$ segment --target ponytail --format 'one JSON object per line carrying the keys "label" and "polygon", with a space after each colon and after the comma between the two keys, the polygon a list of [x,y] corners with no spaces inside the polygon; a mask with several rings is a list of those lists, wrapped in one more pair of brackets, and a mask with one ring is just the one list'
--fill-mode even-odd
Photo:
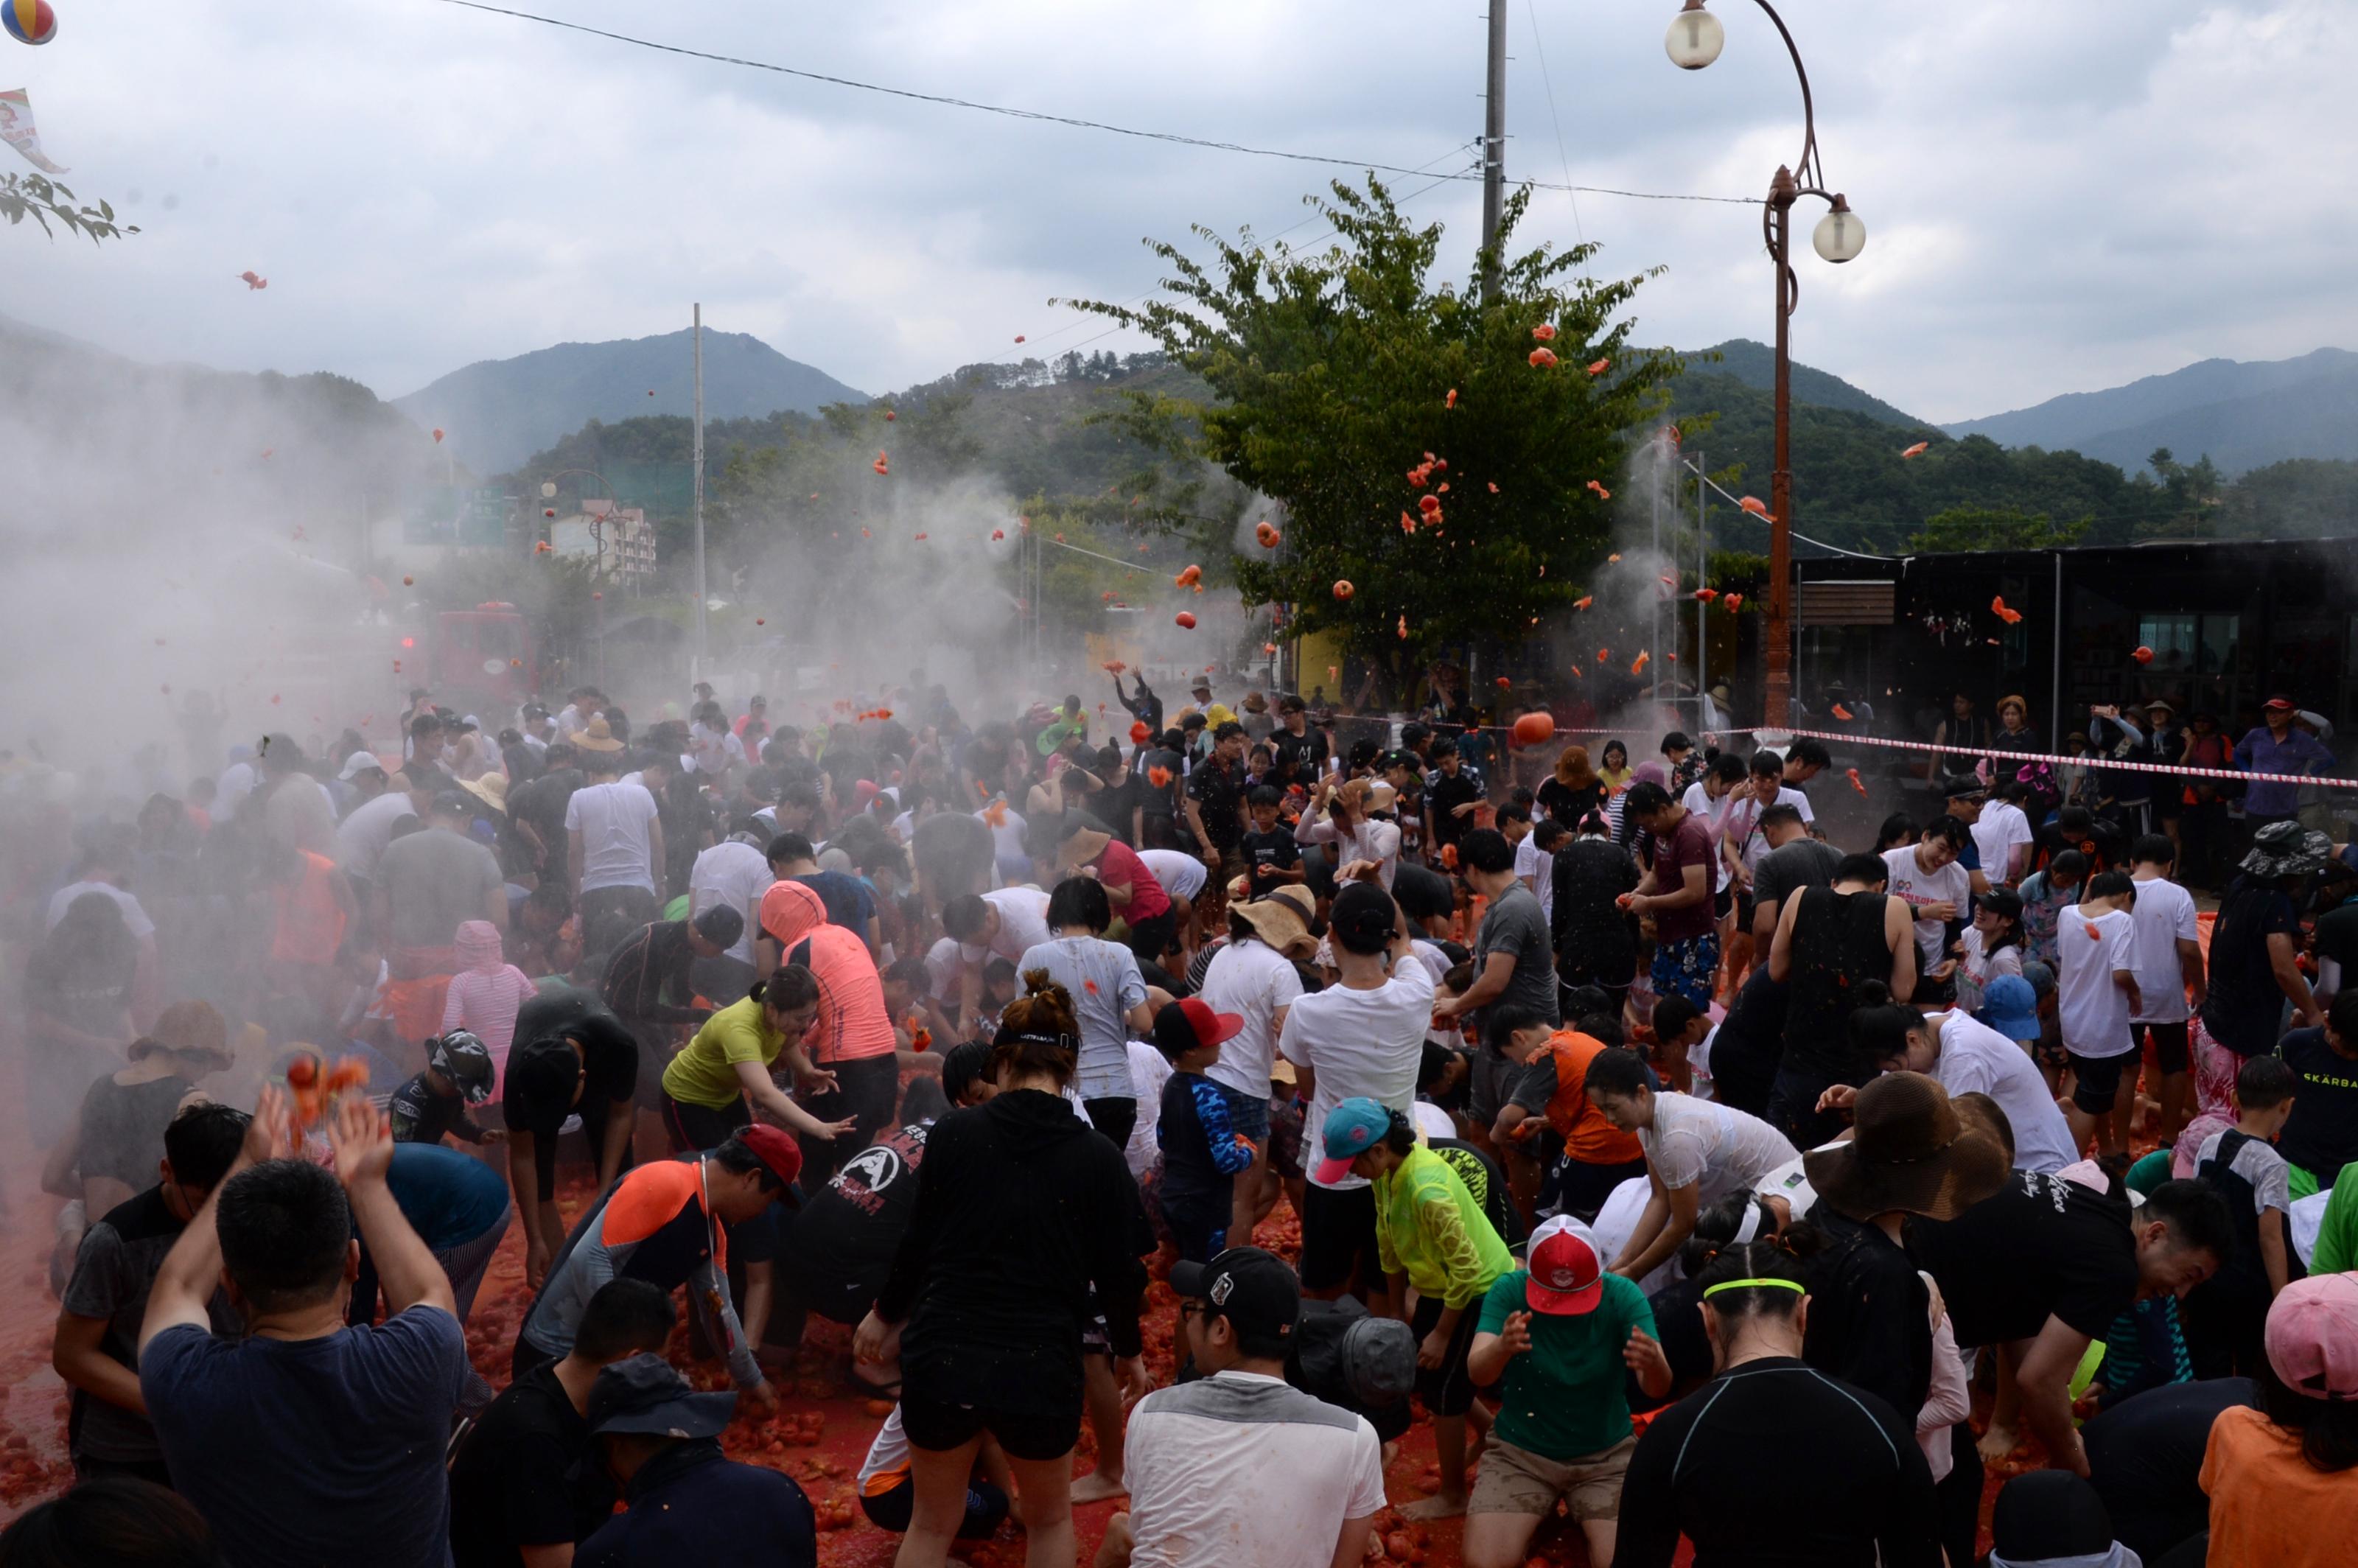
{"label": "ponytail", "polygon": [[786,1012],[816,1005],[820,1000],[818,982],[811,970],[798,963],[780,966],[766,980],[755,980],[747,995],[758,1005]]}
{"label": "ponytail", "polygon": [[1725,1247],[1696,1277],[1704,1302],[1725,1322],[1751,1317],[1790,1322],[1808,1292],[1811,1272],[1807,1261],[1824,1249],[1825,1237],[1806,1222],[1799,1222],[1776,1237]]}
{"label": "ponytail", "polygon": [[1013,1076],[1051,1076],[1060,1086],[1068,1084],[1076,1074],[1079,1044],[1078,1027],[1070,993],[1043,968],[1022,972],[1026,993],[1002,1009],[999,1031],[992,1044],[990,1059],[992,1076],[1002,1079]]}

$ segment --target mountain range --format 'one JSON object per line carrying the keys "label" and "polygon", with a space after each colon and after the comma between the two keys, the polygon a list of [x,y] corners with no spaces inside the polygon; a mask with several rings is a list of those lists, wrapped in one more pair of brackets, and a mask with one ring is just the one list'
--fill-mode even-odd
{"label": "mountain range", "polygon": [[[566,342],[504,360],[480,360],[391,402],[423,427],[441,427],[460,460],[481,473],[504,472],[594,419],[608,423],[649,415],[689,415],[694,402],[691,330],[595,343]],[[704,334],[704,406],[708,420],[762,416],[784,411],[815,414],[826,403],[867,401],[869,396],[813,367],[788,358],[753,336],[707,330]]]}

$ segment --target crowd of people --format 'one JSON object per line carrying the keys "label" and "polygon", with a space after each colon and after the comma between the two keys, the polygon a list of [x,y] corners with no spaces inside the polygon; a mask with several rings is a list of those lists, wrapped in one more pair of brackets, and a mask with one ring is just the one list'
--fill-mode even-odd
{"label": "crowd of people", "polygon": [[[798,730],[701,685],[644,725],[591,687],[484,723],[414,690],[396,746],[271,737],[123,817],[19,776],[6,795],[27,951],[20,1003],[26,1111],[58,1209],[51,1277],[75,1486],[0,1534],[0,1564],[813,1564],[822,1512],[784,1472],[723,1452],[730,1422],[777,1418],[816,1318],[849,1332],[851,1382],[888,1409],[857,1479],[860,1509],[919,1568],[1017,1529],[1033,1568],[1077,1562],[1076,1507],[1120,1498],[1096,1565],[1353,1564],[1424,1549],[1379,1528],[1460,1517],[1469,1568],[1513,1568],[1561,1530],[1595,1563],[1977,1563],[1987,1465],[2015,1470],[1988,1519],[1993,1564],[2329,1563],[2358,1527],[2358,855],[2253,790],[2215,914],[2180,871],[2190,844],[2115,792],[2063,795],[1960,714],[1916,813],[1830,842],[1825,745],[1676,732],[1560,748],[1541,773],[1462,713],[1344,730],[1321,701],[1193,682],[1184,706],[1115,676],[1111,708],[1079,697],[974,724],[919,677]],[[465,1332],[493,1257],[517,1246],[532,1302],[483,1378]],[[1385,1473],[1420,1411],[1435,1452],[1422,1497]],[[1145,1353],[1158,1300],[1175,1300],[1177,1368],[1161,1388]],[[2310,760],[2272,703],[2263,773]],[[1299,1218],[1299,1251],[1255,1243],[1281,1205]]]}

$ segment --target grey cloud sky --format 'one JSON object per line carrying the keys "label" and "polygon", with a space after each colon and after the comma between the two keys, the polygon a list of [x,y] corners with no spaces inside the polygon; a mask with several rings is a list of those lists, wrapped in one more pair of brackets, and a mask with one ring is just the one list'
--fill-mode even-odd
{"label": "grey cloud sky", "polygon": [[[1188,224],[1282,230],[1333,170],[981,115],[683,59],[420,0],[257,0],[232,8],[61,0],[59,39],[39,50],[0,42],[0,86],[29,88],[48,147],[83,194],[110,196],[146,233],[103,249],[9,232],[6,313],[143,358],[350,374],[393,396],[472,360],[677,328],[700,297],[707,318],[875,392],[933,377],[974,360],[1064,349],[1103,330],[1043,303],[1050,296],[1131,297],[1158,276],[1141,236],[1185,240]],[[1794,0],[1785,8],[1813,74],[1827,172],[1870,225],[1866,256],[1844,270],[1804,257],[1795,353],[1931,418],[1983,415],[2218,356],[2266,359],[2358,341],[2358,127],[2342,75],[2358,52],[2358,8],[2336,0],[2200,5],[2191,0],[1987,0],[1969,7]],[[676,43],[925,91],[1249,144],[1444,169],[1470,164],[1481,121],[1481,7],[1385,0],[1203,0],[1153,7],[1062,0],[795,6],[735,0],[527,0],[525,8]],[[1729,44],[1709,71],[1678,72],[1660,46],[1672,0],[1517,0],[1510,21],[1509,174],[1582,184],[1751,197],[1799,146],[1798,92],[1773,31],[1752,5],[1718,0]],[[1638,297],[1639,340],[1689,346],[1770,332],[1770,283],[1751,208],[1539,194],[1526,239],[1600,241],[1604,272],[1670,267]],[[1450,226],[1452,270],[1462,274],[1478,222],[1478,186],[1444,184],[1410,209]],[[250,266],[272,279],[257,296],[235,281]]]}

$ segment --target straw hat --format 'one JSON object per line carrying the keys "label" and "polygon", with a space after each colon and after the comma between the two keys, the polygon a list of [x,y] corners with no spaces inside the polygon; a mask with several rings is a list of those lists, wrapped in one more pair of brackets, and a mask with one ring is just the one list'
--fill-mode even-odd
{"label": "straw hat", "polygon": [[460,782],[460,786],[493,809],[504,814],[509,780],[503,773],[487,772],[477,779]]}
{"label": "straw hat", "polygon": [[1922,1074],[1901,1072],[1883,1075],[1861,1088],[1854,1104],[1854,1140],[1805,1153],[1804,1171],[1820,1201],[1857,1220],[1895,1210],[1939,1220],[1950,1220],[1998,1190],[2010,1174],[2008,1156],[1994,1140],[1965,1129],[1941,1083]]}
{"label": "straw hat", "polygon": [[157,1047],[183,1056],[199,1056],[208,1059],[217,1070],[229,1066],[233,1059],[228,1044],[226,1019],[210,1001],[192,998],[169,1005],[158,1015],[153,1030],[127,1046],[127,1054],[135,1062]]}
{"label": "straw hat", "polygon": [[623,750],[623,743],[613,737],[608,720],[601,715],[591,719],[583,730],[574,732],[568,738],[577,749],[602,752],[614,752]]}
{"label": "straw hat", "polygon": [[1246,921],[1259,939],[1289,957],[1305,957],[1315,951],[1316,943],[1307,925],[1315,910],[1314,896],[1305,888],[1296,885],[1279,889],[1263,898],[1229,905],[1229,914]]}

